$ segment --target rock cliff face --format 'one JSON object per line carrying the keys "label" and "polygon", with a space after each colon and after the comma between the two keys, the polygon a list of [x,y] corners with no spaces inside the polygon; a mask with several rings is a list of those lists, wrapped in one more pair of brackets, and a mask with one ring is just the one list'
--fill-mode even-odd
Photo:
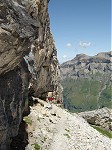
{"label": "rock cliff face", "polygon": [[34,95],[43,99],[45,99],[48,92],[53,92],[55,96],[56,100],[60,98],[61,94],[61,86],[59,82],[59,68],[57,58],[57,53],[52,36],[50,31],[48,9],[48,0],[1,0],[0,3],[0,149],[3,150],[8,149],[12,137],[17,135],[23,112],[27,111],[28,103],[28,98],[29,90],[32,90]]}
{"label": "rock cliff face", "polygon": [[111,72],[111,67],[110,62],[111,64],[111,59],[112,55],[111,52],[103,52],[105,53],[100,53],[95,56],[88,56],[84,54],[79,54],[73,59],[62,64],[61,67],[61,75],[62,79],[66,78],[67,77],[74,78],[72,79],[83,78],[93,78],[94,76],[94,74],[98,73],[98,72],[102,74],[107,73],[107,74]]}
{"label": "rock cliff face", "polygon": [[104,107],[111,107],[111,84],[112,86],[111,74],[112,70],[111,69],[111,60],[112,56],[111,52],[102,52],[104,53],[100,53],[95,56],[88,56],[84,54],[80,54],[78,55],[73,59],[62,64],[61,67],[61,75],[62,83],[64,90],[64,103],[65,107],[73,111],[79,111],[79,112],[83,111],[92,110]]}

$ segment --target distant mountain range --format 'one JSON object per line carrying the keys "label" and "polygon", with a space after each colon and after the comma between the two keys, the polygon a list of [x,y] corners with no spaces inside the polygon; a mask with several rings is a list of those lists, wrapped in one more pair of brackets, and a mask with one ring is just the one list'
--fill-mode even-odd
{"label": "distant mountain range", "polygon": [[76,111],[81,112],[79,111],[93,110],[99,108],[105,107],[110,107],[111,105],[111,63],[112,53],[110,52],[103,52],[93,56],[88,56],[84,54],[79,54],[73,59],[62,64],[61,65],[61,79],[64,90],[63,92],[64,98],[64,102],[65,108],[67,108],[72,111]]}

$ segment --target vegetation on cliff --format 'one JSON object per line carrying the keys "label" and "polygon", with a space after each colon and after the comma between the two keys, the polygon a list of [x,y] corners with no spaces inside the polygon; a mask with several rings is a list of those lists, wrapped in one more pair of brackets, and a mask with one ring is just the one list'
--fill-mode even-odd
{"label": "vegetation on cliff", "polygon": [[92,110],[105,107],[111,107],[111,70],[110,66],[111,54],[110,52],[106,53],[101,53],[93,57],[87,56],[83,54],[77,55],[73,60],[66,62],[61,65],[61,76],[63,88],[64,106],[71,111],[75,112],[79,112],[88,110]]}

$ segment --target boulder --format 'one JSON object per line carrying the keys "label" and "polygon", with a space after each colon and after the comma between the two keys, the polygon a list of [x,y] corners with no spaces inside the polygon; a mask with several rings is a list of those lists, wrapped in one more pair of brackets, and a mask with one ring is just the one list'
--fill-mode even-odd
{"label": "boulder", "polygon": [[94,125],[99,126],[104,129],[110,131],[112,131],[112,124],[111,126],[112,118],[112,114],[111,109],[105,107],[105,108],[100,109],[86,112],[82,112],[78,114],[85,119],[85,121],[86,119],[88,123]]}

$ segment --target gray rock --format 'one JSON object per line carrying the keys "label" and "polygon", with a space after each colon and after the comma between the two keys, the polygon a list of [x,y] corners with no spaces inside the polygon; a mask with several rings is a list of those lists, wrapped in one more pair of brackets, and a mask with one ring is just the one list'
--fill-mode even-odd
{"label": "gray rock", "polygon": [[100,109],[92,111],[84,112],[79,113],[79,115],[85,119],[86,121],[87,119],[87,122],[93,125],[99,126],[104,129],[110,131],[112,131],[112,124],[111,126],[112,118],[112,114],[111,109],[105,107],[105,108]]}
{"label": "gray rock", "polygon": [[61,65],[61,78],[62,80],[68,77],[75,78],[87,78],[91,79],[93,78],[97,78],[97,77],[93,75],[96,73],[106,74],[104,73],[110,74],[111,72],[111,59],[112,55],[111,52],[102,52],[104,53],[100,53],[95,56],[88,56],[84,54],[79,54],[73,59],[62,64]]}
{"label": "gray rock", "polygon": [[[29,124],[27,131],[28,131],[29,142],[27,148],[32,149],[34,148],[34,143],[36,143],[44,150],[85,150],[106,150],[104,149],[109,150],[111,149],[111,140],[107,137],[101,134],[87,123],[84,119],[77,114],[73,113],[75,114],[70,113],[65,110],[60,108],[53,104],[52,105],[52,109],[48,110],[44,110],[46,109],[38,104],[35,106],[31,107],[31,112],[28,116],[32,119],[32,123],[31,127]],[[29,132],[33,132],[33,136],[31,137]],[[54,111],[56,115],[51,115]],[[43,115],[44,119],[40,117],[38,117]]]}
{"label": "gray rock", "polygon": [[[46,99],[46,96],[49,91],[55,93],[55,99],[61,98],[61,91],[62,93],[61,86],[59,80],[59,76],[60,72],[58,64],[57,56],[57,52],[52,35],[50,31],[49,23],[48,6],[48,0],[1,0],[0,3],[0,150],[7,150],[9,146],[11,141],[10,139],[18,134],[19,125],[22,119],[23,112],[28,112],[28,94],[33,95],[37,97],[41,97],[42,99]],[[27,62],[25,58],[28,58]]]}

